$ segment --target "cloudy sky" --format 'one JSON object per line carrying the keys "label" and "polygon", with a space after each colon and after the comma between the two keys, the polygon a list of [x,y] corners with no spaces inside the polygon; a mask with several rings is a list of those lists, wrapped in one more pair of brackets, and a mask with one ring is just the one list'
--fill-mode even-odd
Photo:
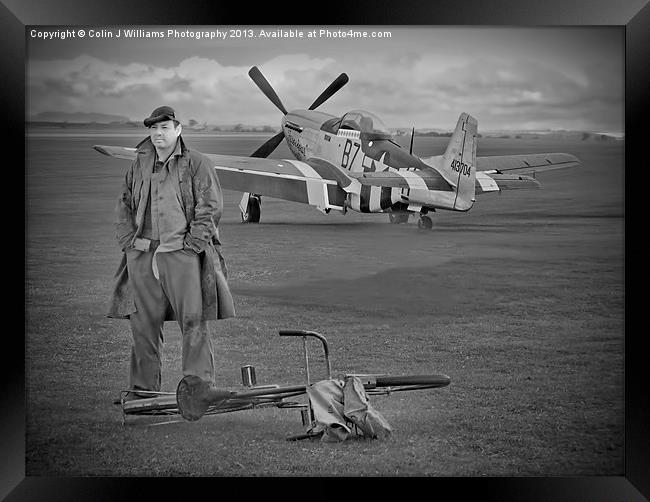
{"label": "cloudy sky", "polygon": [[[251,66],[257,65],[275,89],[287,109],[306,108],[334,78],[344,71],[351,78],[348,84],[318,109],[338,116],[353,108],[367,109],[379,115],[388,127],[452,128],[463,110],[477,117],[480,129],[563,129],[614,132],[624,131],[624,33],[621,27],[425,27],[357,26],[353,27],[133,26],[127,27],[84,27],[113,33],[113,37],[74,37],[47,39],[27,33],[27,116],[48,111],[109,113],[141,120],[160,104],[170,104],[187,120],[217,124],[279,125],[280,113],[261,93],[246,74]],[[168,28],[180,33],[227,32],[231,29],[252,30],[253,38],[212,39],[169,35]],[[319,29],[342,30],[390,32],[390,37],[361,39],[320,35]],[[303,32],[304,38],[260,38],[260,31],[291,30]],[[124,29],[165,32],[164,38],[124,38]],[[67,28],[53,26],[36,30],[54,33]],[[318,35],[307,39],[313,29]]]}

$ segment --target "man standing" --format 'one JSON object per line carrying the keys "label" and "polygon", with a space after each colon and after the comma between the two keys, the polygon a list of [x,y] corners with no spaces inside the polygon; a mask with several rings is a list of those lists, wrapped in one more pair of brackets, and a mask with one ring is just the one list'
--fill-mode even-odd
{"label": "man standing", "polygon": [[182,127],[171,106],[160,106],[144,122],[151,134],[137,146],[137,155],[126,175],[117,204],[116,236],[123,253],[110,306],[109,317],[129,318],[133,337],[130,368],[130,391],[125,400],[150,397],[135,390],[161,391],[161,358],[164,320],[177,320],[182,333],[182,371],[184,376],[195,375],[214,384],[214,359],[210,328],[215,320],[235,316],[233,301],[227,282],[227,272],[218,235],[218,224],[223,208],[222,192],[215,170],[204,155],[186,147],[181,136]]}

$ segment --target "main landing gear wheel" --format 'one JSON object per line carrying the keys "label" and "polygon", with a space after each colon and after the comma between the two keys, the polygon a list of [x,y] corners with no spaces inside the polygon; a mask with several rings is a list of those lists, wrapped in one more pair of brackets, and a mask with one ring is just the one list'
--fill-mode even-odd
{"label": "main landing gear wheel", "polygon": [[249,197],[247,205],[246,212],[241,214],[243,224],[244,223],[259,223],[261,215],[261,196],[252,194]]}
{"label": "main landing gear wheel", "polygon": [[422,215],[418,221],[418,228],[427,230],[431,230],[433,226],[432,218]]}
{"label": "main landing gear wheel", "polygon": [[390,222],[394,224],[407,223],[409,218],[409,214],[407,213],[398,213],[390,212],[389,214],[389,218]]}

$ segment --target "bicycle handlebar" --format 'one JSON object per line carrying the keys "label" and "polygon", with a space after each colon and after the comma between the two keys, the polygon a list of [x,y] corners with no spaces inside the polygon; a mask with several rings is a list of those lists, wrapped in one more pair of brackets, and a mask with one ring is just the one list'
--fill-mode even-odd
{"label": "bicycle handlebar", "polygon": [[313,331],[303,330],[279,330],[279,336],[313,336],[323,340],[325,339],[323,335]]}
{"label": "bicycle handlebar", "polygon": [[331,379],[331,366],[329,356],[329,349],[327,341],[325,337],[317,332],[304,330],[279,330],[279,336],[299,336],[303,337],[304,352],[308,384],[309,384],[309,374],[308,359],[306,341],[306,337],[314,337],[320,340],[323,346],[324,354],[327,367],[327,377]]}

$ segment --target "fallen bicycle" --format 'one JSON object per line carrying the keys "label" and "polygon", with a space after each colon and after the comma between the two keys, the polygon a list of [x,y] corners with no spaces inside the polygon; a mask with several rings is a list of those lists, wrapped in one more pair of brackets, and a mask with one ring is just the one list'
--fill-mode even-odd
{"label": "fallen bicycle", "polygon": [[[238,390],[218,388],[196,376],[188,375],[179,382],[176,393],[162,392],[136,391],[149,397],[126,401],[124,397],[134,389],[122,392],[121,406],[124,415],[181,415],[185,420],[195,421],[207,415],[269,407],[300,410],[305,433],[287,438],[291,440],[319,437],[333,441],[345,439],[352,430],[366,437],[379,437],[390,434],[391,428],[381,415],[374,410],[367,399],[370,395],[387,395],[396,392],[437,388],[449,385],[451,378],[442,374],[398,375],[370,374],[350,374],[341,379],[332,379],[328,343],[324,336],[313,331],[295,330],[280,330],[280,336],[302,337],[303,341],[306,383],[293,385],[257,385],[255,367],[248,365],[242,367],[242,388]],[[327,368],[327,379],[312,383],[307,346],[307,337],[315,338],[321,341]],[[306,403],[292,399],[306,394],[308,398]]]}

